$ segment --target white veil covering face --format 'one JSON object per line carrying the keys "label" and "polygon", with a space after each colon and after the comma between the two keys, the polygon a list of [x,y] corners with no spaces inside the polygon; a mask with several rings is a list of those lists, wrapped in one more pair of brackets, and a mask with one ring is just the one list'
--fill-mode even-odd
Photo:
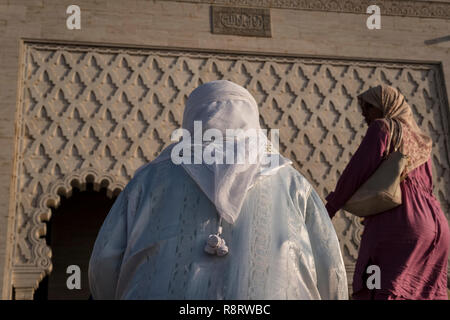
{"label": "white veil covering face", "polygon": [[[217,80],[200,85],[190,94],[185,107],[182,127],[190,133],[193,141],[182,141],[171,145],[162,152],[152,163],[158,162],[179,156],[179,150],[183,143],[193,152],[187,156],[194,160],[180,163],[187,172],[207,196],[215,205],[220,217],[229,223],[234,224],[238,217],[248,190],[262,177],[274,174],[283,166],[289,165],[291,161],[280,155],[273,147],[260,127],[258,106],[252,95],[243,87],[227,80]],[[209,163],[203,159],[198,159],[199,149],[203,155],[207,149],[216,156],[226,154],[230,141],[233,146],[240,143],[245,147],[245,161],[225,161],[225,155],[222,163],[217,162]],[[214,129],[219,136],[223,136],[224,140],[202,139],[200,144],[196,142],[194,135],[202,134],[209,129]],[[244,135],[231,139],[225,134],[231,130],[241,129],[247,133]],[[237,155],[242,153],[242,149],[234,151],[233,160],[237,160]],[[258,143],[249,143],[254,137]]]}

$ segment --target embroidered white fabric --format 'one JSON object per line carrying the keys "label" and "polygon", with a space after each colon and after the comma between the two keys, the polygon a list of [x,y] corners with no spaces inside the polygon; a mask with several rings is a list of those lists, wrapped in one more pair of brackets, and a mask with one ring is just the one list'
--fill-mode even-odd
{"label": "embroidered white fabric", "polygon": [[348,299],[347,278],[337,236],[324,205],[307,180],[290,165],[286,166],[255,184],[247,193],[239,217],[233,225],[224,222],[222,235],[226,240],[230,252],[225,256],[212,256],[204,252],[205,241],[209,235],[217,231],[218,219],[216,208],[182,167],[167,160],[146,167],[137,174],[119,195],[98,234],[89,265],[89,279],[91,292],[94,299],[305,299]]}

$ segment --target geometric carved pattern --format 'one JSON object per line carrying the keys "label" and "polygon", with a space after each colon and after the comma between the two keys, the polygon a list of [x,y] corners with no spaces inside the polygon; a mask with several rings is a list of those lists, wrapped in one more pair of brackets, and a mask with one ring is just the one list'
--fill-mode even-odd
{"label": "geometric carved pattern", "polygon": [[[322,198],[332,191],[340,174],[359,144],[367,128],[358,109],[355,96],[373,85],[384,83],[397,87],[406,97],[421,128],[431,135],[434,143],[433,154],[435,193],[447,215],[450,207],[450,173],[447,104],[439,65],[374,62],[351,60],[195,52],[178,50],[113,48],[46,44],[27,42],[25,46],[21,88],[21,102],[18,117],[18,141],[16,171],[16,235],[13,261],[14,287],[36,288],[39,280],[51,270],[51,251],[42,238],[45,234],[45,221],[51,218],[49,206],[58,206],[60,194],[70,194],[74,184],[83,189],[87,181],[92,181],[97,189],[106,186],[110,195],[119,192],[132,177],[136,169],[155,158],[162,149],[171,143],[169,134],[181,125],[185,101],[192,90],[202,83],[218,79],[227,79],[246,87],[254,96],[260,107],[262,127],[280,129],[280,149],[317,189]],[[357,218],[341,211],[333,222],[339,235],[345,262],[351,270],[356,258],[362,227]],[[28,281],[33,272],[39,275]]]}
{"label": "geometric carved pattern", "polygon": [[379,0],[375,1],[371,0],[320,0],[322,1],[314,0],[174,0],[179,2],[202,3],[217,5],[223,5],[241,7],[272,8],[283,9],[334,12],[361,14],[366,14],[366,11],[369,6],[375,4],[379,6],[381,15],[386,16],[400,16],[429,18],[446,19],[450,19],[450,3],[439,1],[407,0],[409,1],[399,0]]}

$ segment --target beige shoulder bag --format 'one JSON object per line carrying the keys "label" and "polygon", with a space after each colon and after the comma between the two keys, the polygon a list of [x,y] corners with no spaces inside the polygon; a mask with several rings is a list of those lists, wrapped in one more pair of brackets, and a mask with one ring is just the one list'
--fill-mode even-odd
{"label": "beige shoulder bag", "polygon": [[380,165],[372,175],[355,193],[347,202],[344,206],[343,209],[357,216],[362,217],[377,214],[396,207],[402,204],[402,195],[400,186],[400,182],[406,177],[402,175],[409,159],[398,150],[401,144],[402,137],[401,132],[401,126],[399,123],[400,131],[399,138],[393,152],[389,154],[393,131],[393,126],[390,121],[386,121],[390,131],[389,140],[384,159]]}

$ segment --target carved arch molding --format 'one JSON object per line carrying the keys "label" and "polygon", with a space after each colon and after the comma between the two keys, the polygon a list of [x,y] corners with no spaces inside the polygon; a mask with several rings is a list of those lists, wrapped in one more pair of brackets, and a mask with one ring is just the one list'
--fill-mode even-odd
{"label": "carved arch molding", "polygon": [[[45,244],[45,221],[51,217],[50,207],[58,206],[61,194],[69,195],[74,187],[83,189],[87,182],[93,182],[96,188],[107,187],[110,196],[119,193],[132,177],[136,169],[154,158],[170,141],[170,133],[181,125],[184,104],[190,92],[200,84],[217,79],[228,79],[246,87],[255,97],[260,106],[261,122],[265,128],[280,128],[280,147],[283,154],[293,160],[296,166],[316,188],[323,198],[334,188],[337,179],[366,131],[355,98],[357,94],[376,84],[385,83],[399,88],[406,96],[421,127],[432,136],[434,143],[432,159],[434,167],[435,193],[448,216],[450,205],[450,171],[448,131],[448,106],[440,64],[418,63],[398,63],[233,53],[219,53],[155,48],[137,49],[81,45],[64,45],[27,42],[23,46],[19,109],[17,115],[16,165],[14,175],[15,205],[11,206],[15,220],[12,265],[12,282],[18,299],[31,298],[41,279],[51,271],[51,249]],[[342,211],[333,222],[339,237],[350,282],[357,253],[362,227],[357,219]]]}

